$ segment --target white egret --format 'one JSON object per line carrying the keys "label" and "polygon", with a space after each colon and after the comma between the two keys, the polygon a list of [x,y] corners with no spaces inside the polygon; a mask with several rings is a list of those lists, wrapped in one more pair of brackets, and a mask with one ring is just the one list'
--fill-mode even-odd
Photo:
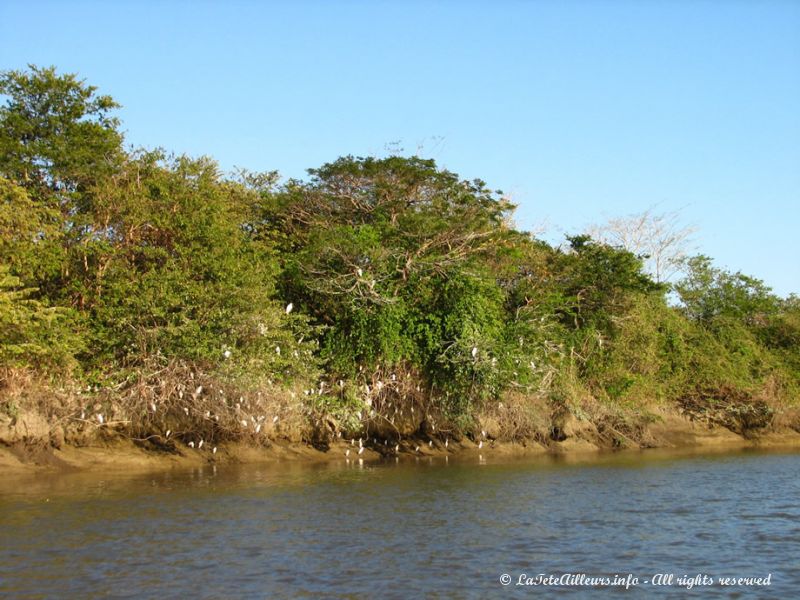
{"label": "white egret", "polygon": [[291,313],[293,309],[293,302],[292,304],[291,302],[286,305],[285,312],[287,315]]}

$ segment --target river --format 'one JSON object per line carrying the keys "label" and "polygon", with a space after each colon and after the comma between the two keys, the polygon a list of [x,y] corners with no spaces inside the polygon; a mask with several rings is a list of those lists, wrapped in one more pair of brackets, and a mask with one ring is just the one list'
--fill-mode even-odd
{"label": "river", "polygon": [[[688,595],[706,598],[800,598],[800,453],[759,451],[707,454],[647,451],[588,456],[494,459],[491,454],[372,463],[344,462],[209,467],[197,470],[150,473],[82,473],[5,477],[0,482],[0,598],[488,598],[566,596],[682,597]],[[735,578],[765,578],[760,584]],[[719,577],[734,578],[721,586]]]}

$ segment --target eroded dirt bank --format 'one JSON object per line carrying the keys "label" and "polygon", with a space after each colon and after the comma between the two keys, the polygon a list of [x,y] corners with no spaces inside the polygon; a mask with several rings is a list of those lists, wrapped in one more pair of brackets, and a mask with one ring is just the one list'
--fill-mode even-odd
{"label": "eroded dirt bank", "polygon": [[800,447],[800,432],[790,427],[772,427],[742,435],[720,425],[694,421],[677,412],[661,411],[639,430],[635,440],[615,438],[614,443],[609,443],[609,438],[598,434],[597,428],[591,423],[570,419],[560,425],[556,434],[547,439],[526,439],[511,441],[493,438],[491,432],[483,432],[476,438],[447,439],[445,445],[440,438],[430,438],[421,434],[399,441],[338,438],[318,448],[299,441],[275,439],[259,446],[243,443],[230,443],[218,446],[191,447],[180,442],[161,445],[130,440],[123,435],[107,431],[78,440],[55,436],[45,420],[35,415],[21,415],[13,422],[0,422],[0,472],[14,473],[80,470],[145,470],[193,467],[216,464],[298,461],[373,460],[389,456],[439,456],[475,453],[494,457],[546,453],[583,453],[650,448],[706,448],[735,450],[747,447]]}

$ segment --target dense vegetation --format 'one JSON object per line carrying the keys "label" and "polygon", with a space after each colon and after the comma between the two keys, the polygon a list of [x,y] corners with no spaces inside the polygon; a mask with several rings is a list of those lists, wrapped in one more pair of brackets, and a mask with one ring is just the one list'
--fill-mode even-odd
{"label": "dense vegetation", "polygon": [[[0,110],[0,364],[3,374],[2,409],[10,415],[32,402],[60,421],[109,427],[109,421],[131,436],[165,441],[167,429],[183,440],[255,437],[285,433],[322,443],[331,436],[366,431],[389,440],[411,435],[474,435],[490,422],[498,436],[557,437],[565,413],[591,423],[616,443],[635,438],[635,418],[646,422],[655,406],[673,406],[744,431],[768,424],[780,407],[794,402],[800,385],[800,299],[777,297],[757,279],[716,269],[708,257],[693,257],[684,264],[685,277],[672,286],[658,282],[643,269],[643,257],[583,235],[570,237],[564,247],[553,247],[511,226],[512,204],[479,180],[467,181],[421,157],[343,158],[309,171],[308,180],[281,182],[276,173],[223,174],[210,158],[173,157],[161,151],[126,150],[114,111],[116,103],[73,76],[35,67],[3,73],[0,86],[6,102]],[[53,401],[43,396],[42,385],[53,391]]]}

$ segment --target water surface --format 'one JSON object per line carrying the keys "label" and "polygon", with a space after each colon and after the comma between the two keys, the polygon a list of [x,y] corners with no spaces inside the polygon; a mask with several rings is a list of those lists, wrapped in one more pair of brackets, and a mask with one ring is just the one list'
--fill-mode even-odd
{"label": "water surface", "polygon": [[[756,451],[711,455],[646,452],[565,459],[547,457],[495,461],[491,455],[393,462],[226,466],[151,474],[107,474],[83,473],[3,479],[0,483],[0,596],[40,598],[305,598],[530,597],[546,595],[652,597],[800,597],[800,454]],[[618,587],[516,585],[522,575],[636,576],[639,584],[626,589]],[[765,577],[771,573],[771,586],[697,586],[689,592],[677,582],[682,576]],[[673,586],[652,586],[656,574],[673,574]],[[499,578],[506,573],[512,582],[504,587]]]}

